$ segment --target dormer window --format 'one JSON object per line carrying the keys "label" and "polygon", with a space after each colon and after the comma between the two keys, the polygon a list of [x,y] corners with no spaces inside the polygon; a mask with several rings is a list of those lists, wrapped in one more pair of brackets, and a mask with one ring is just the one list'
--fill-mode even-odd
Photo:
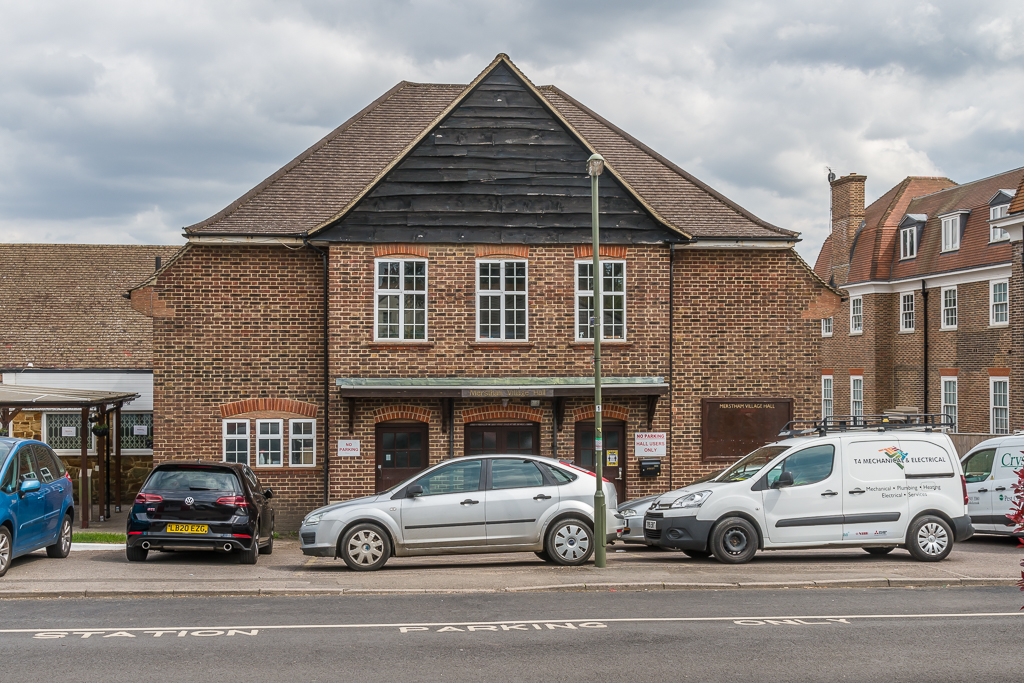
{"label": "dormer window", "polygon": [[964,211],[957,212],[941,216],[941,252],[957,251],[960,247],[960,243],[962,228],[967,219],[968,212]]}
{"label": "dormer window", "polygon": [[[1012,189],[1001,189],[989,200],[989,219],[990,223],[1007,217],[1010,203],[1016,192]],[[990,242],[1007,241],[1010,237],[1009,233],[1004,228],[990,225]]]}
{"label": "dormer window", "polygon": [[911,225],[900,229],[900,256],[901,260],[906,259],[910,259],[916,257],[917,243],[917,230],[916,225]]}

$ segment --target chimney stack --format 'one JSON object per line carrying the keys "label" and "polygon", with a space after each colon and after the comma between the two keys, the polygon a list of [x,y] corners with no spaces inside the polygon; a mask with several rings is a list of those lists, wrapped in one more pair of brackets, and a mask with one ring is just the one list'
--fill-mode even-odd
{"label": "chimney stack", "polygon": [[853,173],[831,181],[831,201],[832,223],[831,227],[832,245],[831,249],[833,277],[837,286],[844,285],[848,278],[851,253],[856,232],[864,221],[865,211],[865,188],[866,176]]}

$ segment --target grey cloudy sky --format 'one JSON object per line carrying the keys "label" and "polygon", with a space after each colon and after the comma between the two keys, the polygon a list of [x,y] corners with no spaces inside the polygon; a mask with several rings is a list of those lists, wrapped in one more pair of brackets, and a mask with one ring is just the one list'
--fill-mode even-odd
{"label": "grey cloudy sky", "polygon": [[0,231],[2,242],[182,243],[181,228],[221,209],[399,81],[467,83],[499,52],[506,52],[535,83],[557,85],[762,218],[804,234],[799,251],[812,262],[828,229],[827,165],[840,174],[866,173],[870,202],[906,175],[945,175],[961,183],[1024,165],[1024,2],[832,2],[790,0],[766,2],[571,1],[465,2],[437,0],[342,2],[239,0],[172,2],[121,0],[29,3],[0,0]]}

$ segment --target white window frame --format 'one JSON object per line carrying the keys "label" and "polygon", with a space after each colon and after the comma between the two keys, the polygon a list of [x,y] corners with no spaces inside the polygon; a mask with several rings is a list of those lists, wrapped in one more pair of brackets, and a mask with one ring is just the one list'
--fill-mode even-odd
{"label": "white window frame", "polygon": [[989,220],[992,221],[998,220],[1007,216],[1008,214],[1009,202],[990,207],[990,215]]}
{"label": "white window frame", "polygon": [[[429,311],[430,307],[429,298],[429,260],[424,258],[394,258],[382,257],[374,260],[373,276],[374,280],[374,309],[373,328],[374,342],[424,342],[429,340]],[[405,298],[407,294],[417,295],[422,294],[424,298],[424,310],[423,337],[406,336],[405,314],[406,314]],[[380,296],[398,296],[398,337],[379,337],[380,325]],[[424,263],[424,290],[404,290],[405,267],[406,263]],[[382,263],[399,263],[398,289],[380,288],[380,267]]]}
{"label": "white window frame", "polygon": [[[621,295],[623,302],[622,312],[623,316],[623,333],[621,337],[610,337],[606,334],[607,326],[602,324],[602,342],[628,342],[628,267],[625,259],[601,259],[599,263],[599,271],[603,271],[603,266],[607,264],[622,264],[623,291],[610,293],[602,286],[602,299],[611,296]],[[592,259],[581,259],[575,261],[573,267],[574,299],[574,336],[576,342],[593,342],[593,336],[580,336],[580,299],[588,296],[593,297],[593,290],[579,290],[579,265],[593,265]],[[602,300],[602,317],[607,310]]]}
{"label": "white window frame", "polygon": [[947,252],[959,250],[960,244],[960,226],[961,214],[941,218],[941,252]]}
{"label": "white window frame", "polygon": [[[1008,279],[1002,279],[998,280],[991,280],[989,283],[989,295],[990,327],[1005,327],[1009,325],[1009,294]],[[1006,293],[1006,300],[1002,302],[996,302],[995,297],[995,292],[998,285],[1004,285]],[[1005,306],[1005,312],[1003,312],[1004,320],[997,320],[997,305]]]}
{"label": "white window frame", "polygon": [[[990,207],[989,222],[1000,220],[1008,215],[1009,202]],[[1009,232],[1003,228],[990,225],[990,243],[1005,241],[1010,239]]]}
{"label": "white window frame", "polygon": [[[1009,434],[1009,376],[990,376],[990,434]],[[1001,384],[1005,385],[1005,405],[996,406],[996,384]],[[996,424],[1004,419],[1001,416],[997,419],[996,410],[1005,411],[1005,427],[1001,424]]]}
{"label": "white window frame", "polygon": [[[862,375],[851,375],[850,380],[850,395],[851,407],[850,414],[853,416],[862,416],[864,413],[864,384]],[[859,393],[860,399],[857,401],[857,382],[859,382]]]}
{"label": "white window frame", "polygon": [[[958,431],[958,376],[940,376],[940,390],[941,412],[952,417],[954,425],[953,430],[954,432]],[[951,385],[952,392],[947,392],[947,388]],[[953,402],[948,402],[951,397]]]}
{"label": "white window frame", "polygon": [[[850,335],[857,335],[863,333],[863,299],[860,295],[850,298]],[[855,313],[855,309],[859,309],[859,313]],[[857,306],[854,304],[860,304]]]}
{"label": "white window frame", "polygon": [[827,318],[821,318],[821,337],[833,337],[833,331],[834,321],[832,316]]}
{"label": "white window frame", "polygon": [[229,439],[236,440],[240,438],[237,434],[228,436],[228,426],[232,424],[245,424],[246,459],[244,464],[249,465],[252,449],[251,444],[250,419],[224,419],[222,422],[222,461],[227,462],[239,462],[236,460],[232,461],[227,459],[228,452],[227,443]]}
{"label": "white window frame", "polygon": [[915,258],[917,250],[917,224],[900,229],[900,260],[905,260]]}
{"label": "white window frame", "polygon": [[[317,462],[316,443],[316,419],[290,419],[288,430],[288,463],[289,467],[315,467]],[[312,426],[311,434],[301,434],[300,436],[303,440],[308,439],[312,441],[312,463],[298,463],[294,462],[294,456],[296,452],[293,448],[293,440],[295,432],[295,428],[299,424]],[[299,454],[303,453],[300,449]]]}
{"label": "white window frame", "polygon": [[[275,468],[283,467],[284,463],[284,452],[285,436],[284,432],[283,419],[256,419],[255,439],[256,443],[255,453],[256,457],[255,467],[260,468],[276,467]],[[260,442],[264,440],[278,442],[277,454],[278,456],[278,462],[260,462],[261,453]],[[264,425],[277,425],[277,435],[263,435],[261,429]]]}
{"label": "white window frame", "polygon": [[[476,338],[478,342],[503,341],[525,342],[529,340],[529,262],[525,259],[517,258],[507,259],[480,259],[476,261],[475,270],[476,304]],[[481,299],[486,296],[497,296],[500,301],[500,320],[499,324],[500,336],[494,337],[482,337]],[[525,297],[525,329],[523,337],[507,337],[508,332],[506,319],[507,311],[507,296],[519,296]],[[506,276],[505,272],[506,264],[522,264],[525,269],[525,289],[521,291],[515,290],[506,290]],[[495,290],[482,290],[480,267],[485,264],[490,265],[495,264],[499,265],[499,288]]]}
{"label": "white window frame", "polygon": [[915,331],[915,303],[916,297],[914,292],[905,292],[900,294],[899,329],[901,333],[910,333]]}
{"label": "white window frame", "polygon": [[[957,286],[950,286],[948,287],[942,287],[940,291],[940,330],[956,330],[958,327],[958,293]],[[952,306],[948,306],[948,299],[947,294],[952,293]],[[950,322],[946,312],[952,311],[952,324]]]}
{"label": "white window frame", "polygon": [[821,411],[823,419],[834,414],[834,375],[822,375],[821,390],[822,391],[821,398],[822,400]]}

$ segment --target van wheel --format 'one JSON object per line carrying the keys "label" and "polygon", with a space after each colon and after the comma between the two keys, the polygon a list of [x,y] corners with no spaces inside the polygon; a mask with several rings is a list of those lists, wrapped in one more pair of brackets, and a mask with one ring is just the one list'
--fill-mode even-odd
{"label": "van wheel", "polygon": [[718,522],[712,531],[710,544],[712,552],[718,561],[729,564],[739,564],[749,562],[757,551],[758,539],[756,530],[750,522],[740,517],[729,517]]}
{"label": "van wheel", "polygon": [[584,564],[593,554],[595,545],[593,533],[589,526],[578,518],[566,518],[558,521],[549,528],[545,546],[545,551],[554,563],[566,566],[578,566]]}
{"label": "van wheel", "polygon": [[340,553],[343,559],[350,569],[357,571],[370,571],[380,569],[388,560],[390,556],[390,541],[384,530],[374,523],[362,523],[355,526],[345,533],[341,541]]}
{"label": "van wheel", "polygon": [[135,546],[130,546],[126,547],[126,557],[129,562],[140,562],[145,561],[148,555],[148,550],[137,545]]}
{"label": "van wheel", "polygon": [[889,547],[868,547],[863,549],[870,554],[878,556],[883,556],[893,551],[895,549],[894,545]]}
{"label": "van wheel", "polygon": [[63,519],[58,536],[57,541],[53,544],[46,547],[47,556],[51,558],[66,558],[69,554],[72,542],[72,523],[70,514],[66,514]]}
{"label": "van wheel", "polygon": [[953,536],[952,531],[947,523],[939,517],[933,516],[922,516],[913,522],[908,531],[907,542],[906,546],[912,556],[919,561],[935,562],[945,559],[952,550]]}
{"label": "van wheel", "polygon": [[702,550],[683,549],[682,552],[691,558],[696,559],[703,559],[711,557],[712,553],[708,551]]}

